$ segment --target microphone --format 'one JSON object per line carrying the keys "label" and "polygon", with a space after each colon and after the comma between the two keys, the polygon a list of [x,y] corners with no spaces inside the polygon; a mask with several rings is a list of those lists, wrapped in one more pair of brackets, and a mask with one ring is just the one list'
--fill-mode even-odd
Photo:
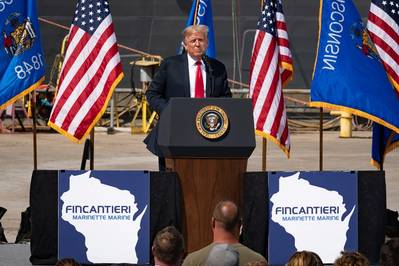
{"label": "microphone", "polygon": [[210,70],[209,71],[209,75],[211,83],[210,89],[210,93],[209,96],[212,96],[214,89],[215,84],[214,83],[213,69],[209,61],[208,55],[204,54],[202,55],[202,59],[205,65],[206,69]]}
{"label": "microphone", "polygon": [[206,67],[206,69],[207,67],[209,71],[212,76],[213,76],[213,69],[210,63],[209,62],[209,57],[205,54],[202,55],[202,60],[203,60]]}

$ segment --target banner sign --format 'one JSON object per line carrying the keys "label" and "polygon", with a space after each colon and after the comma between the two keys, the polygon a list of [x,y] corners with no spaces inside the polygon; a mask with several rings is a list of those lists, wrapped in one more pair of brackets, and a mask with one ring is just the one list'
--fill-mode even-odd
{"label": "banner sign", "polygon": [[97,263],[116,263],[149,264],[149,253],[150,231],[149,226],[150,178],[148,172],[138,171],[59,171],[58,216],[59,235],[58,240],[59,259],[71,257],[84,264]]}
{"label": "banner sign", "polygon": [[36,1],[32,0],[0,0],[0,25],[1,31],[0,40],[1,44],[0,55],[0,109],[2,109],[16,100],[38,87],[44,79],[45,70],[44,57],[41,45],[38,19],[36,9]]}
{"label": "banner sign", "polygon": [[285,264],[294,252],[306,250],[316,252],[324,263],[333,263],[343,250],[350,251],[356,251],[358,247],[358,214],[357,191],[357,173],[353,172],[269,172],[268,184],[269,188],[269,261],[270,265]]}

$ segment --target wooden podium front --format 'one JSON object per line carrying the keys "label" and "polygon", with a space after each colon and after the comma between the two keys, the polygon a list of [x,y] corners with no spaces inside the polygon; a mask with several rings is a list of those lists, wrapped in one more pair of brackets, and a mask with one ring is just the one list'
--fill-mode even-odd
{"label": "wooden podium front", "polygon": [[183,234],[185,235],[187,251],[190,252],[197,250],[212,242],[211,218],[214,207],[220,200],[231,200],[242,207],[243,179],[243,175],[246,171],[247,163],[247,159],[241,159],[237,158],[231,159],[194,158],[190,159],[166,159],[166,165],[167,171],[174,171],[178,173],[180,179],[183,197]]}
{"label": "wooden podium front", "polygon": [[[252,104],[250,99],[214,98],[197,99],[193,98],[171,98],[160,116],[158,136],[157,142],[166,160],[166,167],[168,171],[174,171],[178,173],[182,189],[183,201],[183,232],[186,241],[187,251],[191,252],[199,249],[212,242],[212,233],[211,222],[212,212],[217,202],[228,199],[234,201],[239,207],[242,203],[243,174],[246,172],[247,160],[255,148],[255,137],[252,113]],[[204,113],[209,114],[207,110],[217,110],[225,113],[224,117],[220,117],[220,124],[227,125],[224,133],[212,138],[201,132],[204,121]]]}

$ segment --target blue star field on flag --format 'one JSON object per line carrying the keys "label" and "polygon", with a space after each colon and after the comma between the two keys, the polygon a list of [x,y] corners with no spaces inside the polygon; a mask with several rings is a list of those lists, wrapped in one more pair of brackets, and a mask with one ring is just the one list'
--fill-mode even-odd
{"label": "blue star field on flag", "polygon": [[257,29],[260,30],[267,32],[275,37],[276,37],[276,12],[282,12],[282,8],[281,1],[265,1],[263,10],[257,24]]}
{"label": "blue star field on flag", "polygon": [[88,0],[80,0],[77,5],[74,18],[72,23],[74,24],[87,32],[92,33],[96,30],[106,16],[110,15],[109,4],[107,1],[100,2],[102,1]]}

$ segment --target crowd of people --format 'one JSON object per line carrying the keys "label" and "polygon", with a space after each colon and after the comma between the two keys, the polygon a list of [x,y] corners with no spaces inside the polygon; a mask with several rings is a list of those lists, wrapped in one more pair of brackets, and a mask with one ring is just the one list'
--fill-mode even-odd
{"label": "crowd of people", "polygon": [[[268,262],[263,256],[240,243],[238,239],[241,226],[241,222],[239,209],[235,203],[231,201],[221,201],[215,206],[211,219],[211,223],[213,235],[213,239],[212,243],[197,251],[191,253],[185,256],[184,241],[182,234],[173,226],[168,226],[158,232],[154,238],[151,251],[154,259],[154,266],[198,266],[202,265],[211,266],[267,266]],[[379,265],[384,266],[399,266],[399,238],[392,238],[382,246]],[[297,251],[287,261],[286,266],[322,266],[324,261],[315,253],[311,251]],[[350,251],[342,251],[340,255],[334,262],[333,266],[369,266],[371,265],[366,256],[358,252]],[[55,266],[79,266],[80,264],[72,259],[62,259]]]}

